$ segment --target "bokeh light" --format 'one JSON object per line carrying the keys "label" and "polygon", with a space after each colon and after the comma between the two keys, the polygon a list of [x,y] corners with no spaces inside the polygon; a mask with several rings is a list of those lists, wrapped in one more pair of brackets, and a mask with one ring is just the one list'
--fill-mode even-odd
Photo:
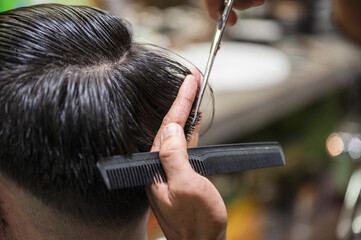
{"label": "bokeh light", "polygon": [[329,154],[333,157],[340,155],[343,152],[344,148],[344,143],[340,134],[336,133],[332,133],[327,139],[326,144],[327,149]]}

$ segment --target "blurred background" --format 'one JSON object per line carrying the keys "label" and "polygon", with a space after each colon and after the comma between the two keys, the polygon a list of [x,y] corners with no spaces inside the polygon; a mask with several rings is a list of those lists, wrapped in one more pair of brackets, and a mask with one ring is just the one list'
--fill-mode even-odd
{"label": "blurred background", "polygon": [[[215,103],[209,100],[204,107],[204,112],[208,113],[215,109],[213,124],[201,139],[200,145],[241,142],[278,141],[283,147],[287,164],[283,167],[257,170],[211,178],[225,200],[229,216],[228,240],[306,240],[361,239],[361,162],[361,4],[360,0],[269,0],[262,6],[238,12],[239,20],[235,26],[227,29],[210,78],[214,93]],[[44,3],[58,3],[95,6],[110,11],[132,23],[135,41],[154,44],[170,49],[204,71],[211,40],[216,22],[208,17],[201,0],[41,0],[0,0],[0,11],[28,5]],[[163,235],[152,216],[148,227],[150,239],[157,239]],[[211,120],[205,120],[206,126]]]}

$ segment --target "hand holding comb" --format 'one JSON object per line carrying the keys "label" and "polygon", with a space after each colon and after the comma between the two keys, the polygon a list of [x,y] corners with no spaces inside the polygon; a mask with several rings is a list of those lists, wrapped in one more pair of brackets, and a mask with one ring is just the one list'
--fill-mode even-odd
{"label": "hand holding comb", "polygon": [[[223,174],[253,169],[280,166],[285,165],[284,157],[281,146],[277,142],[257,143],[234,144],[188,148],[189,161],[193,169],[198,173],[204,176],[208,176],[218,174]],[[155,182],[166,182],[167,178],[159,158],[159,152],[145,152],[141,153],[136,153],[129,156],[114,156],[103,159],[96,164],[108,189],[113,190],[148,185]]]}

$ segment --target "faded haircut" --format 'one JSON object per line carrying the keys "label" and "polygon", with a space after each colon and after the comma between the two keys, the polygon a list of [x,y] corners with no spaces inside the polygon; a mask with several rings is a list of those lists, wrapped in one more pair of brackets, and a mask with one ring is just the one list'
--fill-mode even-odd
{"label": "faded haircut", "polygon": [[[96,168],[96,162],[102,157],[150,150],[151,145],[165,115],[171,106],[186,75],[191,74],[187,68],[163,54],[134,43],[128,24],[121,19],[107,12],[91,7],[50,4],[20,8],[0,13],[0,171],[48,205],[75,216],[93,218],[97,221],[118,218],[125,223],[133,220],[142,215],[148,206],[144,188],[132,188],[111,192],[107,190]],[[186,135],[191,131],[190,116],[185,129]]]}

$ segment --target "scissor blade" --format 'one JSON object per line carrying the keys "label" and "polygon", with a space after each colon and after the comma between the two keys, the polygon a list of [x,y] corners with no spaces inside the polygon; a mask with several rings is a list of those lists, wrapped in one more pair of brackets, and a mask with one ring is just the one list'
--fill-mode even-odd
{"label": "scissor blade", "polygon": [[209,76],[212,69],[215,58],[216,55],[220,47],[221,40],[223,36],[224,30],[229,17],[232,10],[233,4],[233,0],[226,0],[225,3],[225,8],[223,12],[220,16],[216,29],[213,39],[208,59],[201,88],[198,98],[194,115],[192,122],[192,126],[193,125],[198,117],[198,113],[204,94],[206,87],[208,83]]}
{"label": "scissor blade", "polygon": [[216,43],[219,41],[220,41],[221,35],[221,31],[219,30],[217,30],[215,34],[214,40],[212,44],[209,56],[207,62],[206,68],[204,74],[203,81],[202,79],[202,84],[198,98],[197,104],[196,105],[195,114],[192,121],[192,124],[194,124],[198,116],[197,115],[198,112],[207,86],[210,74],[211,71],[214,63],[215,58],[217,53],[217,49],[215,48],[219,48],[219,44]]}

